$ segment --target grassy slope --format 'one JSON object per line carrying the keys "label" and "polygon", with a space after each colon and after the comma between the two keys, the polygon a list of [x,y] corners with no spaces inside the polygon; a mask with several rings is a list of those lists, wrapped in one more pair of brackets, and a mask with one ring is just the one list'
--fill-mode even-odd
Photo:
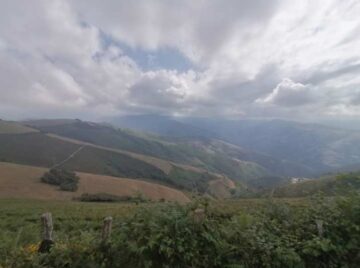
{"label": "grassy slope", "polygon": [[231,196],[231,190],[236,188],[236,186],[234,182],[225,177],[223,177],[216,180],[214,180],[209,183],[209,187],[208,192],[212,195],[216,197],[222,198],[227,197],[225,198],[230,198]]}
{"label": "grassy slope", "polygon": [[67,169],[98,174],[104,174],[118,177],[139,178],[145,178],[156,181],[166,183],[170,182],[167,175],[161,170],[140,160],[118,153],[90,147],[85,147],[69,161],[62,166]]}
{"label": "grassy slope", "polygon": [[[0,161],[12,162],[17,163],[45,167],[50,167],[57,163],[61,162],[74,152],[83,147],[79,152],[62,165],[65,168],[84,172],[114,176],[119,177],[124,177],[150,180],[177,187],[185,190],[205,192],[209,186],[209,181],[217,179],[218,175],[209,173],[203,169],[180,164],[153,157],[124,150],[110,148],[52,134],[45,135],[28,127],[15,123],[0,121],[0,130],[4,130],[0,137]],[[37,122],[37,127],[42,126],[54,126],[77,123],[77,120],[42,120]],[[228,196],[228,187],[217,192],[216,196]],[[100,131],[110,131],[112,134],[112,130],[101,126]],[[135,140],[141,138],[125,132],[125,134],[134,136]],[[212,186],[212,192],[217,188]],[[86,124],[86,128],[93,128]],[[145,141],[152,143],[154,141]]]}
{"label": "grassy slope", "polygon": [[74,144],[59,140],[56,140],[46,136],[41,133],[26,133],[24,134],[0,134],[0,161],[12,162],[37,166],[49,167],[67,158],[71,153],[80,148],[80,145]]}
{"label": "grassy slope", "polygon": [[[28,133],[24,134],[13,135],[9,134],[0,134],[0,160],[2,161],[46,167],[50,167],[64,160],[75,151],[79,149],[81,145],[49,137],[41,133]],[[90,147],[86,147],[64,164],[65,167],[71,169],[79,171],[123,177],[138,178],[147,178],[162,181],[166,181],[166,174],[159,169],[151,165],[144,162],[120,153],[112,152]]]}
{"label": "grassy slope", "polygon": [[27,127],[16,122],[4,121],[0,119],[0,134],[16,134],[33,132],[37,132],[38,131],[32,128],[28,127]]}
{"label": "grassy slope", "polygon": [[356,173],[351,173],[339,175],[330,175],[317,179],[310,180],[292,184],[285,185],[276,189],[273,194],[276,197],[303,197],[316,194],[320,192],[326,195],[346,194],[351,191],[360,189],[360,172]]}
{"label": "grassy slope", "polygon": [[65,124],[60,120],[56,126],[56,119],[48,125],[39,124],[35,121],[26,123],[38,128],[42,131],[56,134],[61,136],[115,149],[124,150],[130,152],[149,156],[171,161],[180,164],[195,166],[211,172],[224,174],[233,179],[244,181],[260,177],[270,172],[257,164],[249,165],[250,161],[237,161],[248,153],[239,153],[240,147],[232,148],[238,154],[234,156],[228,154],[229,146],[219,145],[219,142],[215,143],[207,140],[193,141],[185,141],[171,142],[151,137],[140,136],[128,131],[115,129],[111,127],[88,122],[76,121],[71,121]]}
{"label": "grassy slope", "polygon": [[154,200],[162,199],[181,202],[187,202],[189,199],[180,191],[161,185],[140,180],[136,180],[84,173],[78,172],[80,178],[78,191],[74,192],[69,192],[59,191],[57,187],[46,184],[40,182],[40,178],[47,169],[43,168],[0,162],[0,198],[23,198],[34,199],[57,200],[70,200],[75,197],[79,197],[82,193],[88,193],[92,194],[99,193],[106,193],[119,196],[134,196],[141,194],[145,197]]}
{"label": "grassy slope", "polygon": [[[173,165],[177,165],[176,164],[162,159],[140,154],[135,153],[119,149],[116,149],[98,145],[74,139],[68,138],[54,134],[48,133],[50,134],[46,134],[47,136],[66,141],[72,143],[89,146],[95,148],[103,149],[104,150],[123,154],[127,155],[131,157],[145,162],[158,168],[164,172],[164,173],[169,174],[171,170]],[[182,166],[184,169],[188,168],[192,168],[191,167],[187,166]],[[201,172],[203,171],[198,171]]]}
{"label": "grassy slope", "polygon": [[30,125],[33,125],[42,131],[57,134],[61,136],[75,139],[111,148],[125,150],[137,153],[158,157],[165,159],[175,160],[179,162],[186,162],[189,157],[167,146],[162,143],[136,136],[126,131],[118,130],[102,125],[81,121],[77,121],[64,124],[61,124],[62,120],[58,125],[51,124],[38,126],[36,123],[30,122]]}
{"label": "grassy slope", "polygon": [[[193,190],[198,189],[196,190],[202,189],[202,191],[207,191],[211,194],[217,197],[230,197],[230,190],[236,187],[233,181],[225,177],[215,173],[208,172],[207,170],[200,168],[182,164],[178,164],[173,162],[145,155],[134,153],[119,149],[115,149],[84,142],[77,140],[60,136],[55,134],[47,134],[48,136],[82,145],[86,145],[92,148],[96,148],[116,153],[118,152],[127,155],[145,162],[162,170],[170,180],[164,181],[181,189]],[[253,164],[251,163],[246,163],[246,165]],[[215,181],[218,183],[211,183]]]}
{"label": "grassy slope", "polygon": [[[143,156],[139,156],[135,157],[128,153],[126,154],[119,151],[93,146],[86,146],[63,165],[63,167],[77,171],[120,177],[146,179],[177,187],[183,189],[194,190],[190,181],[196,181],[198,176],[199,171],[188,171],[194,176],[189,176],[177,182],[178,178],[170,170],[173,168],[170,162],[168,174],[153,164],[156,160],[155,158]],[[66,159],[74,152],[84,145],[72,141],[51,137],[39,132],[35,133],[15,134],[0,134],[0,161],[11,162],[36,166],[49,167]],[[202,180],[210,181],[216,177],[208,173],[206,177],[202,176]],[[160,161],[159,165],[164,166],[164,161]],[[176,168],[183,170],[183,167]],[[148,159],[145,162],[144,158]]]}

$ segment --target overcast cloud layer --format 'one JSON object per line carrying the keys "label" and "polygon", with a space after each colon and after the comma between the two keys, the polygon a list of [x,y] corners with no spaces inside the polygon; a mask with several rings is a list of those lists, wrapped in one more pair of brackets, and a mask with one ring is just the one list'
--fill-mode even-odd
{"label": "overcast cloud layer", "polygon": [[50,117],[75,117],[94,119],[121,114],[154,113],[174,115],[243,117],[273,117],[292,118],[360,116],[360,0],[293,0],[289,1],[247,0],[207,0],[158,1],[144,0],[135,1],[59,0],[0,0],[0,117],[11,118]]}

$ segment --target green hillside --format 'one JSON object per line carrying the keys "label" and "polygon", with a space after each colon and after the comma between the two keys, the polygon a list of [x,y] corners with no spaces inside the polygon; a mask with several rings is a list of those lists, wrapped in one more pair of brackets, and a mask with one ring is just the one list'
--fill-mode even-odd
{"label": "green hillside", "polygon": [[0,160],[2,161],[46,167],[50,167],[65,159],[73,152],[80,148],[81,146],[76,144],[70,143],[64,141],[51,138],[41,133],[26,133],[24,134],[0,134]]}
{"label": "green hillside", "polygon": [[[6,162],[11,162],[36,166],[51,167],[61,162],[69,157],[74,152],[80,149],[82,145],[78,145],[57,139],[49,137],[41,133],[30,133],[28,134],[20,134],[16,135],[4,134],[0,134],[0,160]],[[135,159],[123,154],[112,152],[90,147],[84,147],[84,148],[62,165],[62,166],[72,170],[123,177],[136,178],[147,178],[157,180],[165,180],[165,174],[159,169],[142,161]]]}
{"label": "green hillside", "polygon": [[[128,178],[140,179],[144,179],[158,182],[178,188],[193,191],[205,192],[207,183],[216,178],[208,173],[201,175],[196,172],[186,171],[179,167],[173,172],[166,174],[160,169],[155,166],[121,153],[93,147],[89,146],[85,146],[50,137],[40,132],[32,132],[21,134],[0,134],[0,161],[5,162],[9,162],[44,167],[60,166],[70,170]],[[184,175],[179,177],[179,172]]]}
{"label": "green hillside", "polygon": [[91,147],[84,147],[81,151],[74,156],[71,160],[66,162],[63,167],[67,169],[97,174],[111,175],[116,177],[139,178],[143,178],[165,183],[169,183],[170,181],[165,173],[161,170],[151,165],[139,160],[120,153],[112,152]]}
{"label": "green hillside", "polygon": [[[61,163],[64,167],[80,171],[121,177],[138,178],[143,178],[156,181],[182,189],[204,192],[209,181],[214,179],[213,173],[222,174],[250,188],[260,190],[280,186],[289,182],[289,177],[301,174],[306,170],[306,166],[298,165],[290,161],[279,160],[270,156],[247,150],[240,147],[217,139],[203,138],[164,138],[123,129],[117,129],[109,125],[69,119],[61,119],[57,120],[47,120],[27,121],[25,128],[33,128],[38,131],[19,134],[0,134],[0,160],[38,166],[49,167]],[[185,170],[172,168],[171,172],[167,172],[143,159],[135,158],[126,152],[130,152],[153,157],[167,161],[178,164],[200,168],[204,171],[197,172]],[[85,146],[80,143],[49,137],[47,133],[53,134],[106,148],[97,148],[93,146]],[[105,149],[107,148],[123,150],[124,153]],[[62,163],[66,159],[75,152],[73,157]]]}
{"label": "green hillside", "polygon": [[253,181],[269,175],[285,176],[303,168],[293,163],[275,159],[271,157],[244,150],[237,146],[227,144],[221,141],[207,138],[187,139],[166,139],[159,137],[138,134],[127,130],[117,129],[107,125],[88,122],[84,122],[79,120],[59,120],[43,121],[29,121],[25,123],[46,133],[53,133],[61,136],[79,140],[94,144],[133,152],[172,161],[178,163],[199,167],[208,171],[223,174],[234,180],[253,183]]}
{"label": "green hillside", "polygon": [[180,152],[174,150],[170,147],[163,144],[162,143],[136,136],[127,131],[115,129],[109,126],[76,120],[51,120],[41,120],[40,123],[37,121],[31,121],[26,123],[46,133],[54,133],[59,135],[107,147],[125,150],[137,153],[149,155],[166,159],[176,160],[180,162],[186,162],[186,156]]}
{"label": "green hillside", "polygon": [[273,193],[273,197],[303,197],[313,195],[318,193],[322,193],[326,195],[338,195],[348,194],[349,192],[356,191],[360,190],[360,172],[353,173],[348,173],[337,175],[329,175],[325,177],[320,178],[287,185],[282,187],[277,188]]}

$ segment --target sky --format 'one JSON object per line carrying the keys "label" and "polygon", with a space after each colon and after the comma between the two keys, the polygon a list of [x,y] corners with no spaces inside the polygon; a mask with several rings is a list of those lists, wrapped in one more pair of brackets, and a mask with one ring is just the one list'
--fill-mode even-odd
{"label": "sky", "polygon": [[14,0],[0,0],[0,118],[17,119],[48,117],[77,118],[92,120],[129,114],[152,114],[228,118],[263,117],[305,120],[312,118],[329,119],[360,118],[360,0],[350,0],[168,0],[34,0],[30,1]]}

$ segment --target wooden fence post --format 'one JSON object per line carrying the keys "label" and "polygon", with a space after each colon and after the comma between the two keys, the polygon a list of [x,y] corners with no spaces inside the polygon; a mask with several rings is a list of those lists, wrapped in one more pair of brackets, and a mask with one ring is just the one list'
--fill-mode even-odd
{"label": "wooden fence post", "polygon": [[102,241],[105,242],[110,239],[113,218],[110,216],[109,216],[105,218],[103,222],[102,235]]}
{"label": "wooden fence post", "polygon": [[42,253],[48,252],[51,250],[50,249],[54,243],[53,238],[53,225],[52,216],[50,212],[47,212],[41,215],[42,233],[42,241],[39,247],[39,249],[38,251]]}
{"label": "wooden fence post", "polygon": [[201,208],[198,208],[194,210],[193,215],[193,220],[197,223],[202,223],[205,219],[206,215],[205,214],[205,210]]}
{"label": "wooden fence post", "polygon": [[323,221],[321,220],[317,220],[315,221],[318,232],[318,235],[321,237],[323,237],[324,230],[323,225]]}

